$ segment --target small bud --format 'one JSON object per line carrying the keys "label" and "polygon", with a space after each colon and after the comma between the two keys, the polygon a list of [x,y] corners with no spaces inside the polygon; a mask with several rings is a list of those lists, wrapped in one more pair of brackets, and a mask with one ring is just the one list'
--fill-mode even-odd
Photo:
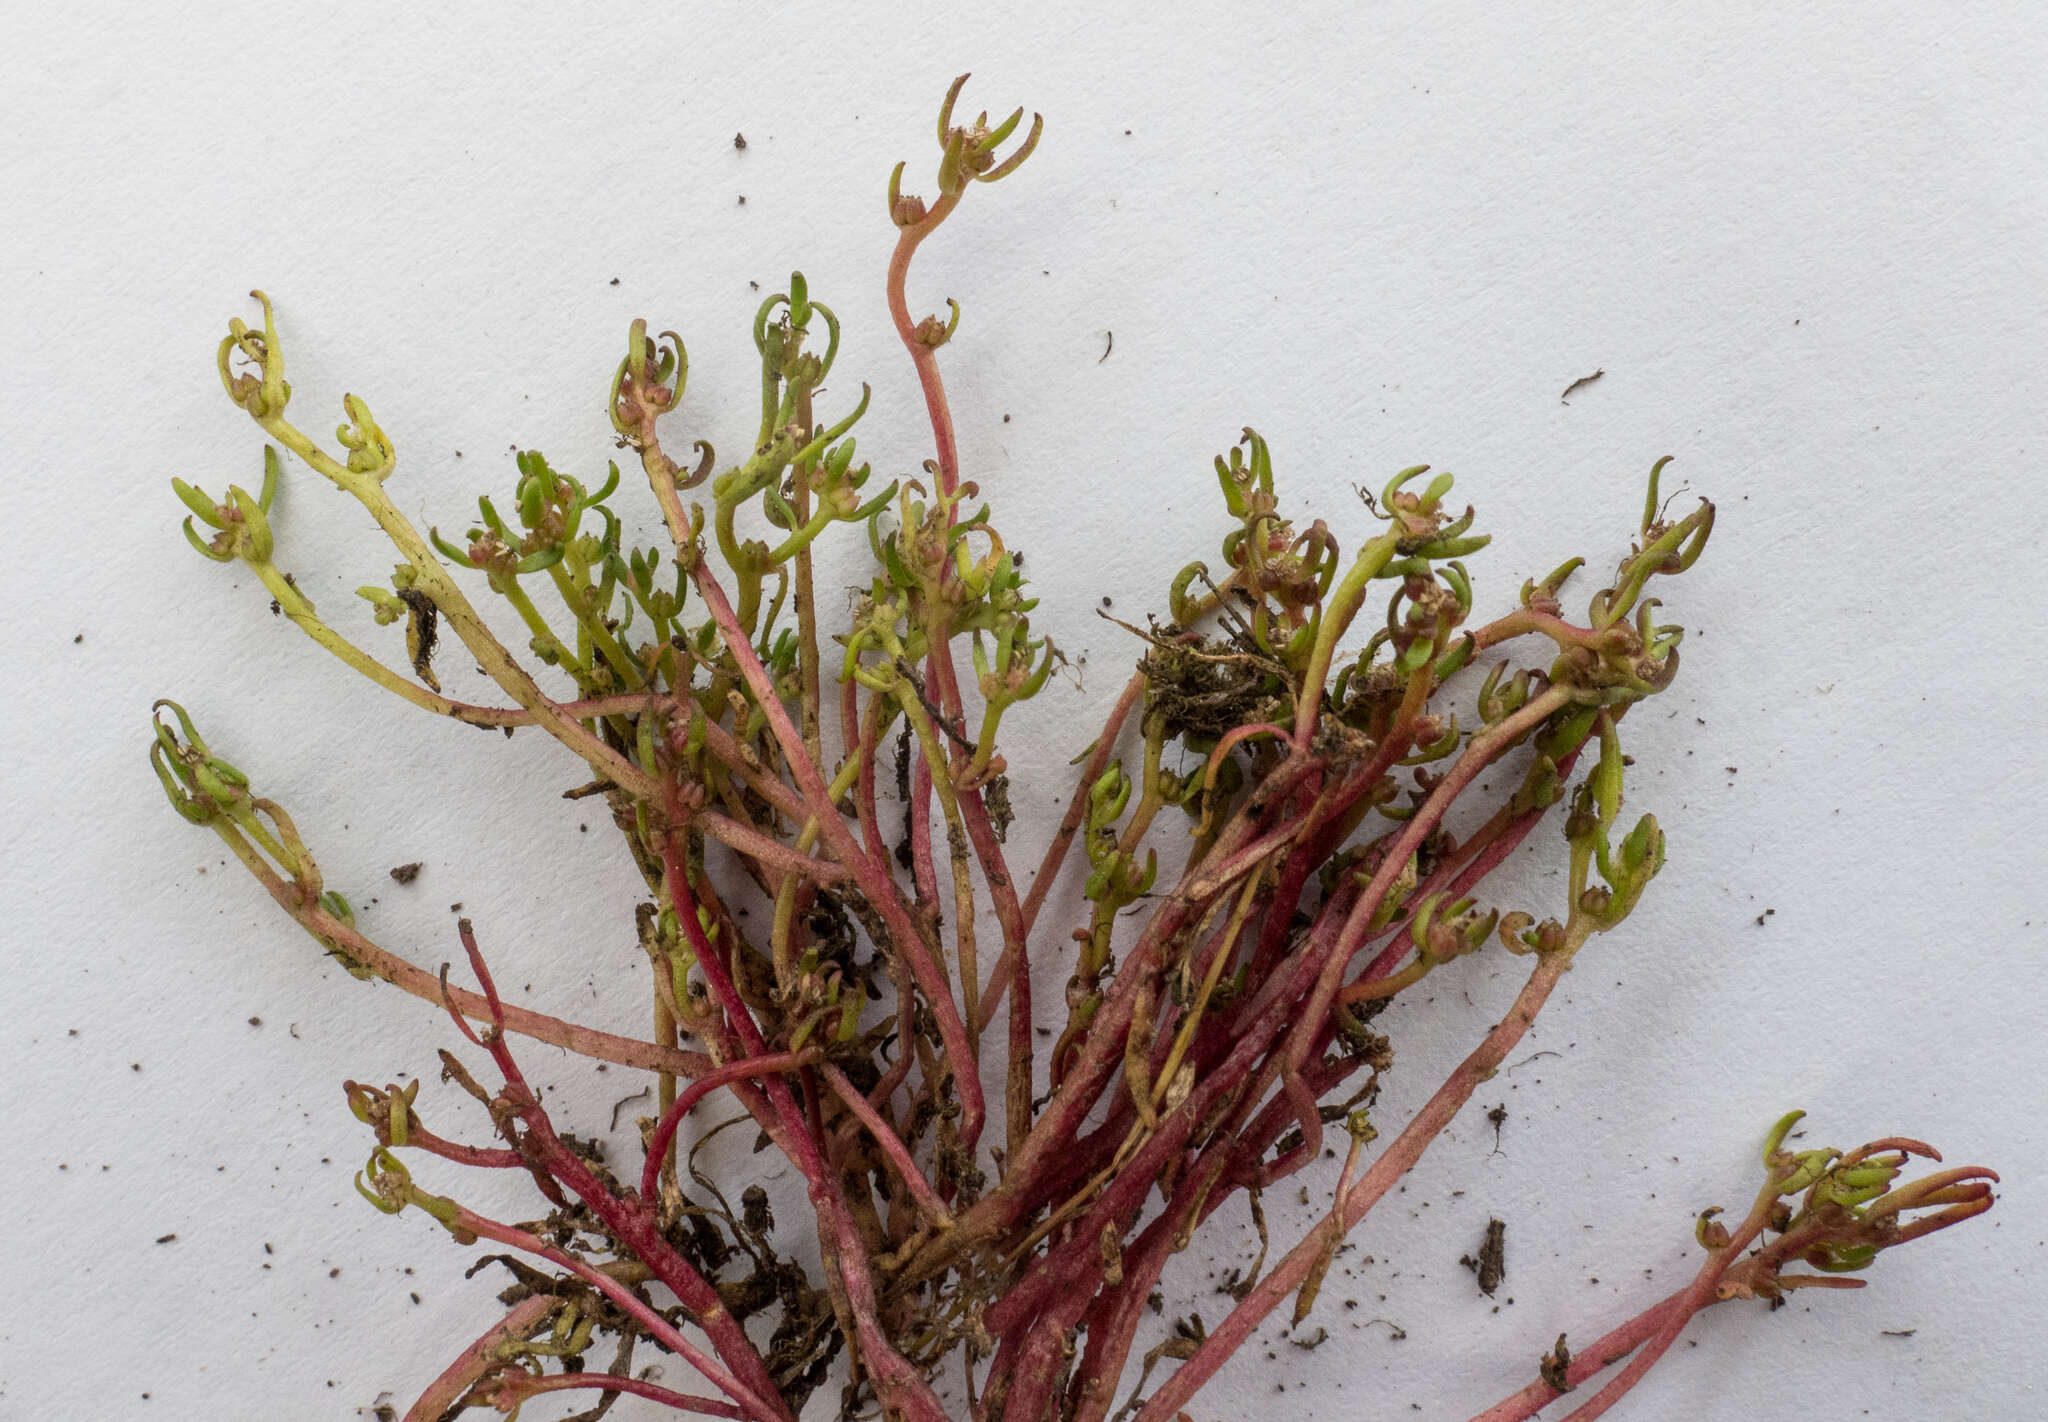
{"label": "small bud", "polygon": [[1715,1206],[1702,1211],[1696,1219],[1696,1239],[1703,1248],[1712,1251],[1726,1249],[1733,1240],[1727,1228],[1715,1221],[1713,1217],[1722,1213],[1721,1207]]}
{"label": "small bud", "polygon": [[352,394],[344,396],[344,408],[349,421],[337,427],[337,438],[350,452],[347,460],[348,468],[353,472],[370,475],[380,480],[388,476],[395,465],[395,447],[376,422],[365,402]]}

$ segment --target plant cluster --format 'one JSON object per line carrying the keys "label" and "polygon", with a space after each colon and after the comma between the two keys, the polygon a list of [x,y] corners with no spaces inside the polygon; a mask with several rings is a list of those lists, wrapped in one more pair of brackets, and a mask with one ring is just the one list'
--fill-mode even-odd
{"label": "plant cluster", "polygon": [[[581,1389],[598,1417],[622,1394],[714,1416],[790,1422],[829,1376],[842,1380],[841,1413],[942,1422],[941,1368],[956,1369],[976,1422],[1167,1422],[1277,1308],[1307,1320],[1336,1250],[1522,1039],[1581,950],[1626,920],[1666,858],[1656,818],[1625,822],[1624,720],[1678,673],[1680,634],[1651,592],[1700,558],[1714,521],[1710,503],[1668,518],[1656,463],[1633,547],[1575,618],[1563,602],[1574,557],[1481,623],[1465,561],[1487,542],[1445,476],[1407,468],[1364,499],[1366,531],[1348,551],[1331,525],[1282,517],[1268,444],[1251,429],[1214,464],[1228,528],[1214,561],[1189,563],[1168,588],[1166,619],[1130,629],[1143,652],[1092,746],[1044,859],[1024,878],[1006,860],[1011,768],[997,747],[1008,711],[1041,692],[1061,655],[1030,621],[1037,602],[976,483],[963,480],[938,360],[961,315],[912,317],[906,283],[914,254],[975,188],[1015,173],[1040,138],[1039,120],[956,120],[957,81],[939,114],[936,199],[887,191],[898,238],[886,294],[927,403],[936,450],[913,477],[876,478],[851,432],[867,406],[817,408],[839,352],[839,320],[797,274],[755,313],[761,420],[736,464],[669,438],[689,373],[683,340],[634,321],[607,398],[618,441],[647,476],[667,538],[637,547],[611,506],[622,472],[585,480],[526,450],[503,508],[486,496],[460,537],[416,530],[387,492],[396,446],[353,394],[332,453],[296,425],[272,303],[220,343],[221,382],[268,436],[260,491],[213,496],[174,480],[198,551],[251,569],[283,615],[349,666],[418,708],[488,729],[538,728],[584,764],[572,796],[602,796],[647,891],[636,916],[652,1026],[636,1039],[502,1001],[468,919],[459,924],[467,975],[427,969],[366,936],[287,813],[205,743],[182,708],[161,702],[149,755],[175,807],[215,832],[277,903],[347,969],[443,1008],[490,1074],[443,1050],[442,1075],[476,1100],[479,1145],[428,1127],[410,1087],[345,1084],[348,1106],[375,1138],[356,1188],[380,1211],[417,1210],[510,1269],[504,1314],[418,1396],[411,1422]],[[1587,1348],[1560,1344],[1487,1419],[1526,1418],[1600,1370],[1628,1362],[1573,1418],[1597,1417],[1715,1300],[1846,1285],[1883,1250],[1988,1209],[1992,1173],[1972,1167],[1897,1183],[1920,1142],[1884,1139],[1849,1152],[1784,1150],[1791,1117],[1770,1136],[1758,1203],[1735,1229],[1700,1216],[1706,1261],[1693,1283]],[[360,589],[380,625],[404,624],[406,675],[335,629],[280,564],[270,521],[284,449],[362,505],[400,556],[390,583]],[[1395,1129],[1372,1114],[1395,1049],[1374,1022],[1443,963],[1496,946],[1528,964],[1521,994],[1415,1116]],[[659,1092],[631,1161],[557,1127],[515,1058],[520,1037],[653,1074]],[[1215,1325],[1184,1321],[1118,1397],[1167,1262],[1241,1196],[1260,1225],[1260,1257]],[[698,1110],[719,1100],[788,1160],[804,1182],[815,1232],[778,1231],[767,1196],[700,1169]],[[1561,820],[1569,872],[1549,912],[1483,903],[1488,877],[1549,817]],[[1325,1214],[1300,1240],[1268,1250],[1260,1196],[1329,1157],[1340,1160]],[[837,632],[820,615],[813,550],[839,533],[867,540],[875,572]],[[539,1195],[534,1220],[504,1223],[461,1203],[461,1168],[523,1173]],[[442,693],[433,658],[451,636],[512,704],[470,705]],[[686,1360],[714,1395],[680,1393],[634,1370],[658,1352]],[[501,641],[471,599],[482,588],[509,605],[528,641]],[[1047,904],[1076,845],[1087,863],[1076,902]]]}

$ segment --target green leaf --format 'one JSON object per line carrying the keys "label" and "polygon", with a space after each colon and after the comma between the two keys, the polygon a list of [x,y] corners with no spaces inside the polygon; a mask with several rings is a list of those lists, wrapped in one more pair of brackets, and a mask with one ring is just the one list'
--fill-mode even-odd
{"label": "green leaf", "polygon": [[201,490],[174,476],[171,480],[175,495],[203,522],[217,530],[225,529],[227,525],[218,508]]}

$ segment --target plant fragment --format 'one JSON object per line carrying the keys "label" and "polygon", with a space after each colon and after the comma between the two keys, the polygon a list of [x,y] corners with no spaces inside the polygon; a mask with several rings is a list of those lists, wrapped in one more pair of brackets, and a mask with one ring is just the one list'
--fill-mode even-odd
{"label": "plant fragment", "polygon": [[[1117,1415],[1164,1422],[1285,1302],[1306,1323],[1337,1249],[1520,1042],[1580,953],[1624,925],[1668,857],[1659,819],[1621,814],[1635,783],[1623,725],[1677,677],[1683,634],[1655,595],[1700,558],[1715,524],[1710,502],[1667,517],[1657,460],[1631,550],[1576,615],[1565,604],[1573,557],[1485,622],[1469,568],[1489,539],[1447,474],[1404,468],[1369,498],[1364,529],[1282,517],[1274,449],[1250,427],[1213,461],[1224,534],[1163,589],[1166,618],[1131,627],[1134,671],[1087,751],[1048,853],[1022,881],[1005,855],[1014,768],[998,747],[1011,714],[1043,694],[1063,656],[1031,619],[1039,600],[978,481],[964,478],[938,360],[964,315],[910,304],[912,259],[975,188],[1015,174],[1040,141],[1041,121],[956,114],[964,75],[941,105],[930,201],[889,177],[887,303],[927,404],[933,456],[890,476],[857,449],[870,392],[825,387],[841,350],[839,317],[798,272],[753,313],[761,414],[724,463],[709,440],[676,435],[691,364],[682,337],[635,320],[604,396],[619,448],[647,481],[664,533],[643,547],[616,506],[626,474],[519,450],[510,488],[480,498],[465,531],[418,530],[389,492],[400,450],[362,399],[346,394],[332,451],[296,423],[275,307],[260,291],[261,329],[237,318],[217,351],[222,387],[268,436],[257,494],[173,482],[189,543],[209,560],[245,564],[287,618],[345,664],[416,708],[487,729],[539,728],[583,762],[570,797],[602,797],[645,891],[635,922],[650,993],[645,1036],[624,1036],[502,1001],[470,919],[456,925],[468,972],[431,971],[368,937],[286,813],[207,743],[182,705],[157,703],[148,756],[176,812],[215,833],[283,909],[357,978],[384,981],[443,1010],[489,1073],[444,1049],[440,1075],[481,1107],[469,1142],[423,1121],[419,1086],[344,1084],[347,1106],[374,1138],[354,1189],[385,1214],[421,1213],[511,1275],[500,1317],[417,1396],[413,1421],[593,1390],[592,1418],[629,1393],[681,1411],[786,1422],[831,1378],[843,1413],[939,1422],[941,1367],[962,1367],[976,1422],[1101,1422],[1110,1415],[1167,1262],[1242,1196],[1262,1246],[1219,1321],[1179,1317]],[[1789,1116],[1767,1142],[1763,1190],[1738,1226],[1701,1213],[1697,1280],[1586,1349],[1560,1339],[1527,1389],[1481,1415],[1505,1422],[1628,1360],[1572,1417],[1597,1417],[1713,1302],[1849,1286],[1883,1251],[1983,1212],[1996,1176],[1973,1166],[1897,1183],[1924,1143],[1889,1137],[1849,1151],[1787,1151]],[[1390,1002],[1457,958],[1494,951],[1524,959],[1521,995],[1408,1122],[1372,1118],[1395,1049],[1373,1025]],[[324,616],[279,563],[284,452],[358,503],[396,550],[391,577],[359,588],[376,626],[405,629],[379,656]],[[558,1129],[514,1055],[521,1037],[654,1076],[635,1161]],[[714,1098],[796,1168],[813,1215],[805,1232],[761,1190],[699,1167]],[[1541,904],[1500,903],[1487,877],[1549,820],[1563,832],[1564,892]],[[874,566],[842,625],[815,588],[814,551],[829,536],[864,542]],[[463,1170],[510,1170],[531,1183],[546,1216],[507,1224],[461,1203]],[[1262,1195],[1296,1175],[1327,1204],[1303,1238],[1270,1248]],[[454,700],[434,666],[452,638],[502,692],[502,704]],[[672,1390],[633,1369],[658,1352],[682,1358],[714,1396]],[[1473,1268],[1489,1294],[1505,1270],[1499,1220]],[[1085,865],[1077,899],[1046,910],[1075,844]],[[514,646],[478,610],[487,593],[522,630]],[[1333,1186],[1311,1168],[1342,1151]]]}

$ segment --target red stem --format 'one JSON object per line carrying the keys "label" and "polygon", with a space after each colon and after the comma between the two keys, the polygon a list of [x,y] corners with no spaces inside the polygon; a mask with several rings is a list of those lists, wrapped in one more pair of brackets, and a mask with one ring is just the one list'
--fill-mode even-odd
{"label": "red stem", "polygon": [[790,1071],[814,1061],[817,1054],[809,1051],[750,1057],[730,1063],[698,1079],[676,1098],[664,1113],[648,1143],[641,1185],[641,1199],[652,1202],[656,1198],[661,1165],[666,1158],[669,1146],[682,1120],[706,1095],[734,1081],[775,1072]]}
{"label": "red stem", "polygon": [[910,801],[905,807],[914,888],[919,905],[929,907],[939,904],[936,872],[932,854],[931,809],[933,787],[928,763],[922,755],[913,752]]}
{"label": "red stem", "polygon": [[[1185,892],[1185,885],[1161,901],[1115,979],[1051,1105],[1034,1126],[1023,1151],[1013,1158],[1004,1189],[984,1203],[995,1203],[1007,1195],[1006,1207],[1012,1207],[1058,1158],[1069,1152],[1082,1124],[1123,1060],[1123,1045],[1141,988],[1156,972],[1165,944],[1180,932],[1199,905]],[[1211,855],[1230,855],[1254,832],[1267,810],[1281,804],[1310,769],[1310,757],[1296,755],[1262,780],[1218,837]]]}
{"label": "red stem", "polygon": [[[808,1182],[810,1201],[819,1221],[819,1237],[824,1264],[838,1282],[855,1320],[861,1348],[885,1404],[924,1422],[946,1422],[943,1408],[918,1371],[897,1352],[879,1322],[880,1312],[863,1240],[807,1116],[781,1077],[768,1077],[764,1087],[785,1128],[780,1144]],[[765,1055],[765,1043],[754,1020],[739,999],[721,965],[716,965],[716,956],[703,930],[671,835],[664,842],[664,875],[674,908],[715,993],[730,994],[735,1029],[752,1057]],[[856,847],[851,854],[863,865],[872,867]],[[830,823],[846,836],[835,810]]]}
{"label": "red stem", "polygon": [[[1072,1231],[1071,1239],[1041,1256],[1023,1281],[986,1311],[986,1325],[999,1333],[1024,1325],[1038,1309],[1052,1305],[1056,1294],[1081,1295],[1083,1304],[1102,1271],[1099,1237],[1138,1209],[1172,1158],[1181,1152],[1192,1129],[1242,1086],[1249,1070],[1287,1019],[1288,999],[1277,995],[1234,1042],[1227,1061],[1211,1070],[1178,1109],[1161,1119],[1152,1135],[1120,1169]],[[1046,1326],[1042,1319],[1033,1329],[1043,1334]]]}
{"label": "red stem", "polygon": [[[1553,688],[1476,737],[1419,810],[1410,818],[1351,912],[1283,1051],[1268,1059],[1240,1109],[1240,1117],[1264,1097],[1283,1067],[1299,1070],[1314,1036],[1327,1018],[1347,966],[1370,931],[1373,918],[1414,853],[1441,822],[1454,800],[1479,774],[1518,739],[1569,702],[1566,690]],[[1309,1141],[1320,1137],[1319,1121],[1315,1131],[1303,1130]]]}
{"label": "red stem", "polygon": [[765,1396],[750,1389],[723,1366],[692,1343],[627,1286],[603,1272],[525,1232],[478,1215],[459,1204],[455,1208],[455,1225],[466,1233],[530,1253],[572,1273],[602,1291],[649,1334],[735,1400],[759,1422],[795,1422],[770,1381]]}
{"label": "red stem", "polygon": [[[614,1236],[631,1250],[678,1299],[753,1395],[781,1399],[760,1354],[713,1287],[661,1234],[650,1199],[622,1201],[559,1139],[543,1106],[524,1078],[499,1027],[495,1025],[478,1040],[491,1055],[506,1083],[503,1095],[518,1112],[526,1127],[526,1141],[535,1163],[581,1198]],[[502,1013],[499,996],[466,918],[458,924],[469,961],[496,1016]],[[695,928],[694,912],[688,922]]]}
{"label": "red stem", "polygon": [[446,1140],[425,1129],[415,1119],[409,1122],[407,1147],[420,1149],[451,1162],[481,1168],[524,1168],[527,1162],[514,1150],[467,1146]]}

